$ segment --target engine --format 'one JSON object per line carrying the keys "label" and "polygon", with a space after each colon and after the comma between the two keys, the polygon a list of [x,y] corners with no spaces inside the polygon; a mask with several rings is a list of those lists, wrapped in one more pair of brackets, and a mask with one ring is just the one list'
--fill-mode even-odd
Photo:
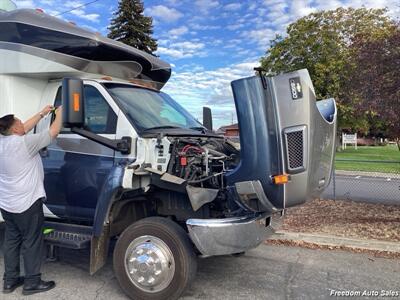
{"label": "engine", "polygon": [[139,195],[149,200],[146,205],[148,210],[156,210],[158,215],[172,216],[180,222],[192,217],[205,218],[231,216],[238,208],[235,199],[228,199],[224,174],[236,168],[240,161],[240,146],[232,141],[221,137],[161,137],[139,141],[142,149],[153,149],[146,152],[150,154],[147,161],[132,166],[127,170],[132,170],[132,190]]}
{"label": "engine", "polygon": [[240,157],[240,150],[230,141],[225,139],[183,138],[177,138],[172,141],[170,152],[171,157],[167,172],[172,175],[182,178],[190,185],[199,187],[219,189],[224,187],[223,174],[227,171],[234,168],[238,164]]}

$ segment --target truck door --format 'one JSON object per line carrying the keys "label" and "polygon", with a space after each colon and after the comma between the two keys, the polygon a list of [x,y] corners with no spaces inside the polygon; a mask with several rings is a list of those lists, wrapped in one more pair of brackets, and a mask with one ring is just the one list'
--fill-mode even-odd
{"label": "truck door", "polygon": [[[89,222],[93,220],[100,191],[106,177],[114,164],[114,150],[108,148],[72,132],[64,127],[59,135],[42,156],[45,173],[45,187],[47,195],[47,201],[46,206],[55,217],[66,218],[73,220],[85,220]],[[118,109],[107,102],[106,98],[96,86],[96,82],[92,84],[85,84],[84,90],[85,96],[85,129],[108,138],[115,139]],[[61,106],[61,87],[59,87],[54,98],[54,106]]]}

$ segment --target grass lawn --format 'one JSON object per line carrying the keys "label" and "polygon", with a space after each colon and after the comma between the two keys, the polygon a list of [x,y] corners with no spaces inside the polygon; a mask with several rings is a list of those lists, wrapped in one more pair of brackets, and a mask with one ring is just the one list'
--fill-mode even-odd
{"label": "grass lawn", "polygon": [[[390,145],[386,146],[358,146],[357,150],[353,147],[347,147],[347,149],[336,153],[336,170],[354,170],[372,172],[395,173],[400,174],[400,152],[397,147],[397,145]],[[386,163],[382,161],[393,161],[393,163]],[[342,161],[344,160],[350,160],[348,161]],[[362,162],[355,162],[360,161]]]}

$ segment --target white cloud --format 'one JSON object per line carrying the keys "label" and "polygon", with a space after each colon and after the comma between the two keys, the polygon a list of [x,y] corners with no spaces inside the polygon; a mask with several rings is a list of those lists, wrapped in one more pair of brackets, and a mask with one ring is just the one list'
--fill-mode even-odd
{"label": "white cloud", "polygon": [[189,25],[195,30],[214,30],[219,29],[222,27],[218,25],[203,25],[194,23],[194,24]]}
{"label": "white cloud", "polygon": [[200,43],[188,41],[184,41],[186,42],[170,42],[165,45],[168,47],[158,47],[157,54],[163,56],[161,55],[165,55],[178,59],[194,57],[194,56],[201,57],[205,55],[206,54],[204,50],[202,49],[206,46],[205,45],[204,43]]}
{"label": "white cloud", "polygon": [[165,6],[161,5],[157,5],[157,6],[150,7],[145,10],[146,15],[149,15],[156,18],[168,23],[170,22],[174,22],[181,18],[183,14],[174,8],[169,8]]}
{"label": "white cloud", "polygon": [[255,20],[256,26],[261,29],[265,24],[265,20],[268,20],[269,25],[276,28],[277,31],[284,33],[286,26],[292,22],[296,21],[296,20],[313,12],[324,10],[331,10],[340,7],[349,7],[358,8],[362,7],[371,8],[382,8],[387,7],[389,10],[388,15],[397,19],[400,15],[400,6],[398,0],[332,0],[328,1],[324,0],[298,0],[294,1],[276,0],[263,0],[264,8],[257,8],[256,12],[260,18]]}
{"label": "white cloud", "polygon": [[179,36],[184,34],[188,32],[188,28],[185,26],[180,26],[182,27],[175,28],[170,30],[169,33],[170,35]]}
{"label": "white cloud", "polygon": [[[73,8],[78,7],[83,5],[84,3],[80,1],[70,1],[66,2],[50,0],[41,0],[37,1],[29,0],[20,0],[15,2],[18,8],[43,8],[45,12],[50,15],[58,15],[60,12],[67,11]],[[87,21],[94,22],[99,22],[100,14],[94,13],[87,13],[83,8],[76,9],[69,12],[71,14],[77,17]],[[67,20],[69,18],[64,18]],[[60,17],[63,18],[63,16]]]}
{"label": "white cloud", "polygon": [[313,6],[312,8],[311,3],[311,1],[309,0],[299,0],[297,1],[293,1],[292,4],[289,9],[289,14],[295,18],[296,19],[307,15],[317,10],[317,7]]}
{"label": "white cloud", "polygon": [[170,43],[169,42],[167,39],[160,39],[156,42],[158,42],[158,46],[166,46]]}
{"label": "white cloud", "polygon": [[215,8],[219,6],[219,2],[218,1],[210,0],[196,0],[195,3],[196,6],[204,13],[208,12],[211,9]]}
{"label": "white cloud", "polygon": [[227,29],[230,30],[236,30],[244,27],[246,25],[244,24],[234,24],[226,26]]}
{"label": "white cloud", "polygon": [[204,67],[201,65],[195,63],[191,63],[189,64],[185,64],[179,67],[181,71],[191,72],[195,72],[204,71]]}
{"label": "white cloud", "polygon": [[180,49],[194,50],[198,50],[204,48],[204,44],[202,43],[195,43],[188,41],[186,41],[184,42],[175,43],[173,46],[173,47],[182,48]]}
{"label": "white cloud", "polygon": [[60,11],[51,9],[46,9],[45,13],[51,15],[51,16],[55,16],[61,13]]}
{"label": "white cloud", "polygon": [[241,39],[233,39],[225,41],[225,46],[224,44],[223,48],[228,49],[236,48],[239,44],[243,43],[243,40]]}
{"label": "white cloud", "polygon": [[166,0],[167,3],[173,6],[176,6],[182,3],[181,2],[180,0]]}
{"label": "white cloud", "polygon": [[241,8],[242,4],[238,3],[232,3],[227,5],[223,8],[226,10],[231,11],[239,10]]}
{"label": "white cloud", "polygon": [[257,30],[248,30],[241,33],[241,38],[246,39],[256,43],[260,46],[260,48],[266,50],[270,42],[275,36],[276,32],[271,29],[267,28],[263,29]]}
{"label": "white cloud", "polygon": [[70,12],[72,14],[80,18],[84,19],[88,21],[95,22],[99,22],[99,19],[100,15],[98,14],[93,13],[89,14],[83,10],[78,9]]}
{"label": "white cloud", "polygon": [[249,8],[250,11],[252,11],[258,8],[258,4],[256,3],[250,3]]}
{"label": "white cloud", "polygon": [[210,45],[215,46],[219,46],[223,44],[224,43],[223,40],[219,39],[211,39],[209,42]]}
{"label": "white cloud", "polygon": [[53,4],[55,2],[52,0],[40,0],[41,5],[42,4],[49,5],[49,6]]}
{"label": "white cloud", "polygon": [[14,2],[17,6],[17,8],[34,8],[36,7],[34,1],[30,0],[21,0],[19,1],[14,1]]}
{"label": "white cloud", "polygon": [[78,7],[83,5],[83,3],[79,1],[67,1],[69,2],[65,2],[64,5],[65,7],[69,8],[73,8]]}
{"label": "white cloud", "polygon": [[232,116],[236,121],[236,117],[232,93],[230,85],[231,81],[241,78],[254,75],[254,67],[259,65],[258,61],[244,62],[213,70],[207,70],[195,69],[197,65],[185,65],[183,72],[174,72],[170,80],[163,90],[168,93],[196,117],[201,119],[202,107],[206,105],[212,108],[214,114],[216,128],[230,123]]}
{"label": "white cloud", "polygon": [[249,56],[252,52],[252,50],[250,49],[238,49],[238,51],[235,51],[235,52],[234,56],[237,57],[249,57]]}
{"label": "white cloud", "polygon": [[161,55],[159,56],[166,55],[174,58],[178,58],[179,59],[185,57],[185,55],[182,51],[174,49],[162,47],[158,47],[157,51],[157,55]]}

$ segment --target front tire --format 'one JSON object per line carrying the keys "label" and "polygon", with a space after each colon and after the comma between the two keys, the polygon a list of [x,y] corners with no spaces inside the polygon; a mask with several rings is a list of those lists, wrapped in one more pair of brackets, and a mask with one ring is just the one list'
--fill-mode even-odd
{"label": "front tire", "polygon": [[177,224],[169,219],[158,217],[149,217],[136,222],[128,227],[119,238],[115,247],[113,257],[114,270],[120,285],[126,294],[131,298],[136,300],[177,299],[184,291],[195,276],[197,268],[197,260],[192,245],[186,232]]}

